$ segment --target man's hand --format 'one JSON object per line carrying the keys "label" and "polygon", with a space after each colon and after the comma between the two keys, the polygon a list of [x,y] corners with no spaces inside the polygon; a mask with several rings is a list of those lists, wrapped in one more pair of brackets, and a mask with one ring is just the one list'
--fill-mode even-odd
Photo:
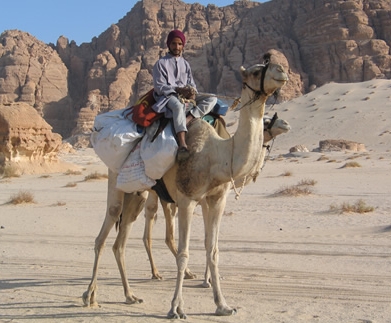
{"label": "man's hand", "polygon": [[195,100],[196,92],[196,91],[193,87],[189,86],[185,86],[187,87],[178,87],[175,89],[179,96],[185,99],[191,100]]}

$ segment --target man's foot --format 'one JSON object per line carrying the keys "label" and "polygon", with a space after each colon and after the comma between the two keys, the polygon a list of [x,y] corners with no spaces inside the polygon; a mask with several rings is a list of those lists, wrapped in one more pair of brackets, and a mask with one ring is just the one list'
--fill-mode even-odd
{"label": "man's foot", "polygon": [[179,161],[183,161],[189,158],[190,154],[190,153],[187,147],[183,146],[182,146],[178,148],[177,155],[177,160]]}

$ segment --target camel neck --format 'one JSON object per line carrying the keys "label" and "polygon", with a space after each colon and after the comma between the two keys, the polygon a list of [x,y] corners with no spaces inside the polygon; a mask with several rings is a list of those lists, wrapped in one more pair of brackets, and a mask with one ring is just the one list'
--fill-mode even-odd
{"label": "camel neck", "polygon": [[[231,139],[232,141],[232,148],[231,175],[234,179],[240,177],[248,175],[257,164],[262,153],[263,139],[263,132],[264,128],[263,123],[263,118],[266,98],[262,96],[261,98],[241,109],[238,127],[236,132]],[[243,102],[250,102],[245,99]]]}

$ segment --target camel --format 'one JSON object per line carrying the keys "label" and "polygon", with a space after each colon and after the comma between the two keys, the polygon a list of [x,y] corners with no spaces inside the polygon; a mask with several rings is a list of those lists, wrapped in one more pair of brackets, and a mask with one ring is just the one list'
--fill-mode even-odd
{"label": "camel", "polygon": [[[235,180],[235,185],[241,185],[241,187],[248,185],[251,181],[255,181],[260,169],[262,169],[269,146],[270,141],[274,139],[278,136],[289,131],[291,128],[288,122],[277,117],[277,113],[273,118],[266,116],[263,117],[264,129],[264,139],[262,151],[259,161],[250,176],[245,179],[244,178]],[[152,231],[157,215],[158,203],[159,199],[157,193],[153,191],[149,193],[145,206],[145,226],[143,240],[146,251],[150,261],[152,276],[151,278],[159,280],[163,279],[158,270],[155,264],[152,253]],[[175,257],[176,256],[177,250],[174,236],[175,228],[175,222],[176,208],[175,204],[167,202],[160,198],[160,203],[163,209],[166,225],[166,235],[165,242],[168,247]],[[209,280],[209,272],[206,268],[204,281],[202,286],[206,288],[211,287]],[[191,272],[189,268],[186,268],[185,273],[185,279],[193,279],[197,276]]]}
{"label": "camel", "polygon": [[[226,201],[226,197],[231,185],[231,181],[249,175],[257,164],[262,152],[263,136],[263,117],[267,98],[284,85],[289,78],[281,65],[270,62],[270,54],[266,55],[264,64],[256,64],[247,69],[241,66],[240,70],[242,81],[241,106],[237,130],[231,138],[225,139],[219,137],[212,126],[197,118],[188,129],[187,142],[191,152],[189,158],[176,164],[166,172],[162,179],[178,209],[178,249],[176,258],[177,266],[177,277],[175,291],[167,317],[174,319],[185,319],[183,292],[183,282],[189,258],[190,227],[192,215],[197,204],[201,204],[204,219],[207,265],[210,269],[214,300],[217,308],[215,314],[221,316],[233,315],[238,311],[228,305],[221,290],[218,267],[218,238],[219,228]],[[114,253],[120,273],[127,304],[139,303],[143,300],[134,295],[128,283],[124,261],[126,241],[133,223],[142,210],[149,191],[124,194],[115,188],[117,174],[109,172],[106,216],[95,242],[95,256],[92,278],[87,290],[83,294],[83,301],[86,306],[97,306],[97,275],[100,259],[107,236],[122,214],[121,221],[113,248]]]}

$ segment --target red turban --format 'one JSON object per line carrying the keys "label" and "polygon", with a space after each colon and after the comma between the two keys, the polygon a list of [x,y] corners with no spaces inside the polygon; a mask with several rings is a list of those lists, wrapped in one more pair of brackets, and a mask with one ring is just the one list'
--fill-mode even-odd
{"label": "red turban", "polygon": [[181,39],[184,47],[186,40],[184,34],[179,30],[173,30],[168,34],[167,41],[167,46],[168,48],[173,39],[177,37]]}

